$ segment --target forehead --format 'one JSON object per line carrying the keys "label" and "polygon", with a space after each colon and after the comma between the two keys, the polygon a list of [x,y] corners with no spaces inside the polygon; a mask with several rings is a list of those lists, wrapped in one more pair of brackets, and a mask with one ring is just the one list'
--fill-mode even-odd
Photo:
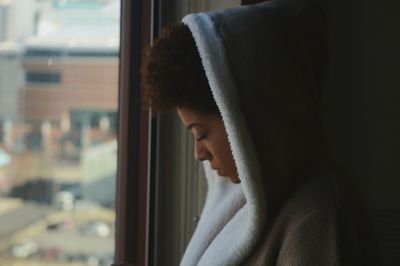
{"label": "forehead", "polygon": [[176,110],[182,121],[185,126],[189,126],[190,124],[195,123],[205,124],[210,120],[211,116],[211,115],[200,112],[193,109],[187,108],[177,108]]}

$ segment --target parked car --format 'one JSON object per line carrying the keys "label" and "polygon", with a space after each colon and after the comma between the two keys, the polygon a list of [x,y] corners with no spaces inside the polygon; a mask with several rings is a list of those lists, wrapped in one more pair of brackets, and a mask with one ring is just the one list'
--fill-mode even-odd
{"label": "parked car", "polygon": [[109,224],[103,221],[99,220],[93,220],[95,221],[90,221],[84,224],[80,227],[80,232],[83,234],[93,236],[102,237],[106,237],[110,236],[111,232],[111,228]]}
{"label": "parked car", "polygon": [[28,257],[34,254],[39,251],[38,245],[34,242],[32,240],[28,239],[21,243],[13,246],[11,248],[11,254],[13,257],[24,258]]}

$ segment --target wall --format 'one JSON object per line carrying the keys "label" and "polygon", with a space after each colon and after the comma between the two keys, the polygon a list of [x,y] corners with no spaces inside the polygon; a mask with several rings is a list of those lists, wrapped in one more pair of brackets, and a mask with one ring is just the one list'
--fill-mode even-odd
{"label": "wall", "polygon": [[399,194],[400,180],[400,88],[399,72],[400,52],[400,36],[399,32],[400,18],[400,2],[347,1],[346,3],[331,0],[321,1],[327,10],[330,29],[331,66],[327,79],[327,84],[325,92],[325,119],[327,132],[330,137],[332,147],[337,161],[354,179],[366,196],[374,218],[383,255],[384,265],[400,265],[400,198]]}

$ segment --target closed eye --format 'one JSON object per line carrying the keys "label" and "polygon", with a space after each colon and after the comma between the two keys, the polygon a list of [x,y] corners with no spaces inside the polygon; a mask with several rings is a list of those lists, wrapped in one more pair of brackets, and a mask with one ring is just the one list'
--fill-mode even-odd
{"label": "closed eye", "polygon": [[201,134],[198,138],[197,136],[196,141],[201,141],[207,138],[207,133],[203,133],[205,134]]}

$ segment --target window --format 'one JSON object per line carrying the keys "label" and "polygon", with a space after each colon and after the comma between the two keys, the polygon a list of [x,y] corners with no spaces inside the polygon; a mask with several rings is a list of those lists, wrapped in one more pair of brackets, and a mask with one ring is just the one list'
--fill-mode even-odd
{"label": "window", "polygon": [[115,208],[118,144],[118,93],[119,71],[120,0],[57,0],[16,0],[12,1],[0,1],[0,205],[0,265],[86,265],[107,266],[113,263],[115,255]]}
{"label": "window", "polygon": [[54,72],[48,72],[50,73],[42,72],[36,72],[30,71],[32,72],[27,72],[25,76],[25,81],[30,84],[45,84],[47,83],[52,84],[56,84],[61,83],[61,77],[60,73]]}

